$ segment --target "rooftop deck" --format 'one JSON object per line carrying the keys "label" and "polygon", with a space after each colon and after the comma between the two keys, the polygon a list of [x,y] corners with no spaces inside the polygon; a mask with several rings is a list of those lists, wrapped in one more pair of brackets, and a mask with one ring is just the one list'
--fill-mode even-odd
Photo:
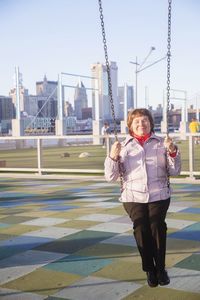
{"label": "rooftop deck", "polygon": [[167,217],[168,230],[167,251],[167,267],[171,280],[170,285],[164,287],[148,288],[145,274],[141,269],[140,259],[132,233],[132,224],[118,201],[119,189],[118,184],[106,184],[103,179],[86,179],[82,178],[60,179],[5,178],[0,177],[0,296],[1,300],[57,300],[61,299],[82,300],[129,300],[133,299],[164,300],[200,300],[200,184],[178,183],[172,184],[174,191],[169,211]]}

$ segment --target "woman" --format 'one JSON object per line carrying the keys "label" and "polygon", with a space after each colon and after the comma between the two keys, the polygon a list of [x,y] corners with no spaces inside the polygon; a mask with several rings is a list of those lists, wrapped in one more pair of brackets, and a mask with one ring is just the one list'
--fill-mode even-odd
{"label": "woman", "polygon": [[166,237],[167,227],[165,221],[166,215],[170,202],[170,191],[168,175],[179,175],[181,166],[180,155],[178,148],[174,144],[171,138],[168,137],[164,139],[154,134],[154,123],[151,113],[146,109],[135,109],[128,114],[127,123],[129,134],[123,143],[116,142],[111,146],[110,156],[105,158],[105,177],[108,182],[116,181],[121,174],[123,178],[123,186],[120,201],[122,201],[124,208],[133,222],[134,235],[141,258],[143,271],[147,273],[147,282],[150,287],[155,287],[158,285],[166,285],[171,282],[165,269]]}

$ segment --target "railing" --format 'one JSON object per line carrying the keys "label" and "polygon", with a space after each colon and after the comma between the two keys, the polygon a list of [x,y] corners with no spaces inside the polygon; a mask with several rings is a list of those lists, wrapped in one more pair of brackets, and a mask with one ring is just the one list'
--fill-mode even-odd
{"label": "railing", "polygon": [[[1,137],[0,140],[1,144],[0,149],[6,151],[5,155],[1,155],[0,164],[0,172],[12,172],[14,173],[19,172],[23,173],[29,172],[41,175],[51,173],[55,174],[60,173],[101,174],[103,175],[103,161],[106,155],[109,154],[111,144],[115,139],[114,135],[109,135],[106,140],[106,150],[99,150],[102,148],[100,143],[103,136],[85,135],[77,135],[71,136],[36,136],[10,137]],[[73,146],[82,148],[82,145],[87,150],[88,145],[97,146],[99,151],[101,152],[101,161],[100,168],[94,169],[95,160],[88,169],[88,165],[80,167],[66,168],[61,161],[60,164],[63,167],[45,167],[43,162],[45,157],[44,149],[52,146],[52,141],[58,148],[61,146],[67,148],[61,148],[66,150],[69,149],[65,146]],[[185,134],[184,137],[177,133],[173,133],[169,135],[178,143],[184,143],[184,145],[180,144],[179,148],[183,147],[184,157],[185,169],[182,168],[181,175],[185,175],[193,178],[200,175],[200,144],[195,146],[194,141],[195,137],[200,139],[200,134]],[[28,149],[36,149],[35,158],[36,167],[18,167],[6,166],[6,156],[13,149],[20,149],[17,151]],[[124,133],[118,135],[119,140],[123,140],[125,137]],[[76,166],[79,166],[80,162],[75,160]],[[166,136],[163,134],[156,134],[160,136]],[[10,154],[15,154],[15,151]],[[21,160],[23,163],[23,156]],[[68,161],[70,162],[70,157]]]}

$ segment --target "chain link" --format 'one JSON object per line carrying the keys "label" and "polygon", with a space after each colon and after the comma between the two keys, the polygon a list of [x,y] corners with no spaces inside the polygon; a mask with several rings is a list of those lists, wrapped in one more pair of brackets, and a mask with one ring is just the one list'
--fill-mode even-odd
{"label": "chain link", "polygon": [[166,114],[167,114],[166,119],[167,125],[166,123],[167,137],[169,134],[169,127],[170,103],[170,71],[171,53],[171,4],[172,0],[168,0],[168,30],[167,47],[167,105]]}
{"label": "chain link", "polygon": [[[167,47],[167,98],[166,117],[166,130],[167,138],[169,135],[169,129],[170,111],[170,72],[171,54],[171,6],[172,0],[168,0],[168,28]],[[169,189],[170,187],[170,181],[169,162],[169,158],[168,160],[169,151],[167,150],[168,153],[167,158],[167,185]]]}
{"label": "chain link", "polygon": [[[115,116],[114,103],[113,99],[112,86],[111,73],[109,61],[108,57],[108,53],[107,46],[105,29],[104,22],[103,10],[102,5],[102,1],[100,0],[98,0],[99,4],[99,8],[101,25],[103,41],[104,51],[106,66],[108,81],[108,92],[110,103],[111,110],[114,127],[114,130],[115,140],[118,141],[117,130],[117,125]],[[122,166],[120,162],[120,160],[118,160],[118,164],[120,177],[120,185],[121,193],[123,190],[123,175]]]}
{"label": "chain link", "polygon": [[103,10],[102,6],[102,2],[101,0],[97,0],[99,1],[99,8],[101,24],[103,41],[104,51],[106,66],[108,81],[108,93],[109,97],[112,116],[113,121],[114,125],[114,133],[116,141],[118,140],[117,133],[117,127],[115,115],[114,106],[113,96],[112,89],[111,73],[109,61],[108,56],[107,44],[106,37],[104,22]]}

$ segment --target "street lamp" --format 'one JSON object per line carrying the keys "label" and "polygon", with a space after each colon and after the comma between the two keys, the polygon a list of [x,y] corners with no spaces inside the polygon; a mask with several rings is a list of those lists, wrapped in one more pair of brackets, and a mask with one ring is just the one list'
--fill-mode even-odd
{"label": "street lamp", "polygon": [[147,60],[151,54],[156,48],[152,46],[148,54],[140,65],[140,63],[138,63],[137,55],[135,62],[131,61],[128,62],[135,65],[135,106],[137,109],[138,95],[138,73],[139,73],[146,69],[163,60],[166,59],[167,55],[146,66],[144,66]]}

